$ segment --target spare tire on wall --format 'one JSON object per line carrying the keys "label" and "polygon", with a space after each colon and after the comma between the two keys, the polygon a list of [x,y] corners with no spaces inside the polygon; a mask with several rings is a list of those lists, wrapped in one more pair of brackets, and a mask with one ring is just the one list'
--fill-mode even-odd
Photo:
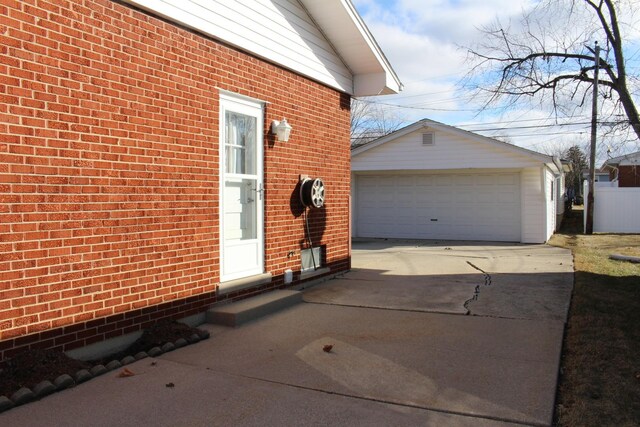
{"label": "spare tire on wall", "polygon": [[303,205],[309,207],[320,208],[324,206],[325,192],[323,180],[319,178],[311,179],[307,178],[301,183],[300,190],[300,198]]}

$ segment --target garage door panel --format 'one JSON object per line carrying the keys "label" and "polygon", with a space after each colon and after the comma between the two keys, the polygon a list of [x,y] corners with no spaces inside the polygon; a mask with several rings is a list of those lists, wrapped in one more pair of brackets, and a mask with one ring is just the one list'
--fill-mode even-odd
{"label": "garage door panel", "polygon": [[396,208],[401,209],[409,208],[413,209],[415,202],[415,191],[413,188],[409,189],[405,188],[399,188],[395,194],[395,204]]}
{"label": "garage door panel", "polygon": [[435,175],[435,185],[448,187],[452,185],[452,181],[450,176],[444,175]]}
{"label": "garage door panel", "polygon": [[474,180],[473,176],[469,175],[459,175],[451,177],[453,182],[454,182],[456,186],[460,187],[463,186],[468,186],[472,187],[474,184]]}
{"label": "garage door panel", "polygon": [[415,181],[414,176],[410,175],[405,176],[401,175],[396,177],[396,185],[397,187],[401,187],[405,186],[408,187],[412,187],[415,185]]}
{"label": "garage door panel", "polygon": [[476,175],[475,185],[482,186],[494,186],[496,181],[496,179],[494,175]]}
{"label": "garage door panel", "polygon": [[441,207],[439,206],[447,205],[451,204],[455,199],[454,195],[452,194],[450,189],[442,188],[441,191],[435,192],[433,195],[435,205]]}
{"label": "garage door panel", "polygon": [[435,174],[360,176],[357,181],[357,234],[362,237],[381,237],[468,240],[520,241],[521,230],[520,219],[520,179],[518,173],[490,173],[486,174]]}
{"label": "garage door panel", "polygon": [[415,203],[416,208],[425,208],[436,205],[435,200],[437,192],[432,189],[427,190],[423,190],[419,187],[417,187],[414,193],[414,197]]}
{"label": "garage door panel", "polygon": [[518,186],[519,188],[519,184],[520,178],[518,174],[499,174],[501,175],[497,175],[497,184],[507,186]]}
{"label": "garage door panel", "polygon": [[394,208],[389,206],[386,207],[382,206],[378,206],[373,209],[368,209],[361,213],[361,217],[372,222],[378,221],[385,222],[395,222],[396,218],[396,212]]}
{"label": "garage door panel", "polygon": [[416,186],[425,187],[431,187],[435,185],[435,180],[434,176],[430,175],[416,175],[414,181]]}
{"label": "garage door panel", "polygon": [[378,188],[371,188],[363,189],[359,192],[358,199],[359,203],[364,207],[369,208],[374,208],[393,205],[394,201],[394,194],[391,187],[385,191],[380,187]]}
{"label": "garage door panel", "polygon": [[502,193],[498,193],[496,199],[497,203],[503,204],[508,207],[510,201],[514,199],[514,198],[518,196],[518,197],[520,196],[513,192],[500,192]]}

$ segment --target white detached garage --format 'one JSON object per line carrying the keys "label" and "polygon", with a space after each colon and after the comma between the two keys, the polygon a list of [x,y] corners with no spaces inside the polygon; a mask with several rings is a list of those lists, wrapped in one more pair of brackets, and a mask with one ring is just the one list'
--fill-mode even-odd
{"label": "white detached garage", "polygon": [[544,243],[552,235],[564,212],[564,175],[563,166],[558,159],[430,120],[424,119],[393,133],[352,150],[352,236],[357,237],[500,241],[531,243]]}

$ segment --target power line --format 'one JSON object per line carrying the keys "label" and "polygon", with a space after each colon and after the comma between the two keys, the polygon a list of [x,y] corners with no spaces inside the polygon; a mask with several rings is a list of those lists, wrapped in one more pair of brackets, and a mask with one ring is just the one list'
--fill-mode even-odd
{"label": "power line", "polygon": [[[508,131],[514,130],[533,129],[539,129],[559,127],[581,126],[585,126],[590,124],[590,122],[576,122],[574,123],[568,123],[548,124],[534,125],[524,126],[502,127],[485,128],[469,129],[463,129],[470,132],[485,132]],[[373,134],[377,131],[365,131],[360,133],[363,135]],[[461,126],[457,126],[455,127],[461,128]]]}
{"label": "power line", "polygon": [[[518,119],[508,120],[489,122],[479,122],[475,123],[459,124],[455,127],[466,127],[475,126],[490,125],[506,123],[516,123],[525,122],[540,121],[551,120],[554,118],[537,118],[533,119]],[[588,116],[579,115],[577,116],[573,116],[572,119],[588,118]]]}
{"label": "power line", "polygon": [[535,137],[542,136],[565,135],[565,136],[572,135],[584,135],[588,133],[586,130],[584,131],[571,131],[557,132],[541,133],[517,134],[511,134],[495,135],[491,137],[496,139],[502,137],[512,138],[521,137]]}
{"label": "power line", "polygon": [[559,127],[570,126],[589,125],[591,122],[579,122],[575,123],[551,124],[538,125],[524,126],[504,127],[483,129],[479,129],[469,130],[471,132],[496,131],[508,130],[521,129],[535,129],[542,128]]}
{"label": "power line", "polygon": [[[434,108],[420,107],[406,106],[394,104],[370,101],[366,100],[362,100],[363,102],[367,102],[372,104],[381,105],[397,108],[403,109],[407,109],[427,111],[435,111],[458,112],[473,112],[478,110],[476,109],[462,109],[458,108],[454,109]],[[501,109],[501,107],[496,107],[494,108],[486,108],[489,109]]]}

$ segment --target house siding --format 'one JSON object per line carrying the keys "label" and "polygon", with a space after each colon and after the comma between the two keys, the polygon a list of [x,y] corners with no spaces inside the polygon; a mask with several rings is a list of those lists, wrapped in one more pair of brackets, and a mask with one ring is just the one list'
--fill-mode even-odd
{"label": "house siding", "polygon": [[351,73],[311,19],[298,1],[284,0],[249,0],[241,1],[207,0],[124,0],[129,3],[154,12],[211,36],[217,38],[321,82],[348,93],[353,93],[353,83]]}
{"label": "house siding", "polygon": [[516,153],[506,153],[504,148],[474,141],[456,134],[435,131],[435,143],[431,146],[422,146],[422,134],[433,130],[424,128],[358,154],[352,159],[352,171],[383,170],[417,170],[458,169],[471,168],[476,169],[499,168],[518,168],[536,166],[536,162]]}
{"label": "house siding", "polygon": [[[216,290],[219,283],[219,89],[265,101],[265,270],[275,277],[269,285],[224,297],[235,298],[281,286],[284,269],[300,270],[300,250],[305,240],[302,211],[296,192],[299,173],[322,177],[327,187],[327,206],[310,217],[313,242],[326,246],[326,263],[333,272],[349,269],[349,96],[251,55],[119,3],[103,0],[16,2],[1,5],[0,23],[5,29],[0,38],[0,258],[0,360],[26,348],[38,346],[68,350],[142,329],[160,318],[179,318],[199,313],[218,300]],[[285,117],[294,128],[288,143],[277,142],[268,131],[271,121]]]}

